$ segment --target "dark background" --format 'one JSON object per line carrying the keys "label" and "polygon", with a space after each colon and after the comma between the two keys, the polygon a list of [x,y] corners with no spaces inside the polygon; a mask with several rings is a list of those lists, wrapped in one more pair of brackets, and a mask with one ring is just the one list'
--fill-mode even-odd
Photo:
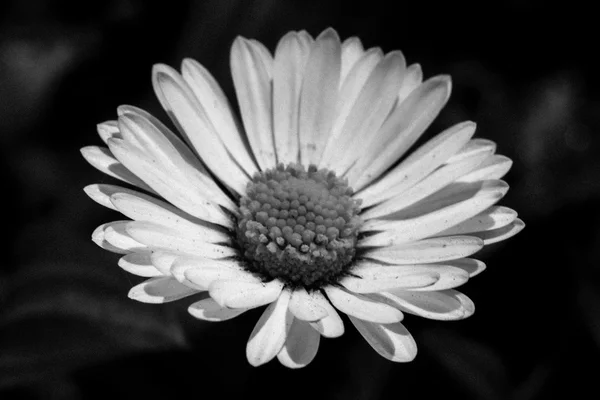
{"label": "dark background", "polygon": [[[0,3],[0,180],[2,199],[2,260],[0,264],[0,398],[66,399],[75,398],[225,398],[229,397],[363,399],[397,398],[532,399],[597,397],[600,326],[600,99],[594,12],[575,1],[554,4],[535,0],[497,2],[331,1],[255,1],[7,0]],[[412,364],[394,364],[378,356],[349,324],[343,338],[322,341],[317,358],[305,370],[289,371],[274,361],[258,369],[247,365],[244,347],[260,310],[219,325],[196,320],[187,314],[187,300],[159,306],[141,304],[128,299],[125,293],[140,279],[121,270],[116,264],[118,256],[100,249],[89,240],[95,226],[121,217],[89,200],[81,190],[86,184],[112,181],[86,164],[78,148],[100,143],[94,125],[115,117],[118,104],[134,104],[168,121],[151,91],[150,72],[153,63],[164,62],[177,67],[183,57],[194,57],[210,69],[231,99],[232,85],[228,64],[230,45],[237,34],[257,39],[273,49],[279,37],[291,29],[305,29],[314,35],[330,25],[344,38],[357,34],[367,47],[380,46],[386,51],[402,49],[409,63],[420,62],[426,77],[445,72],[453,76],[453,97],[427,135],[466,119],[478,121],[478,135],[498,142],[498,151],[514,159],[514,167],[505,179],[512,187],[502,204],[515,208],[528,226],[516,238],[491,246],[478,255],[489,268],[462,288],[477,304],[477,314],[462,322],[441,322],[406,316],[405,323],[419,344],[419,354]]]}

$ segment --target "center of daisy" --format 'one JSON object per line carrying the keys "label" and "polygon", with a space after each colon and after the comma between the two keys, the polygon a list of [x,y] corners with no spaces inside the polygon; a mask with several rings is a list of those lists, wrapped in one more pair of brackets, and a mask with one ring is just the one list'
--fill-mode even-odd
{"label": "center of daisy", "polygon": [[277,278],[292,286],[302,286],[309,289],[316,288],[334,282],[343,275],[354,258],[358,229],[361,225],[359,201],[352,198],[353,191],[344,179],[338,178],[335,173],[326,169],[318,169],[312,164],[307,170],[299,164],[280,165],[255,175],[247,187],[247,195],[240,200],[240,215],[237,227],[237,237],[244,254],[247,269],[268,279]]}

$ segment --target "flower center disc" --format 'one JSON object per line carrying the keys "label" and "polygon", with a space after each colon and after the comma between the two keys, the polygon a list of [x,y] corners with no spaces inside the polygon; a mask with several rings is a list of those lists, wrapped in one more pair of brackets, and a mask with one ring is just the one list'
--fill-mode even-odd
{"label": "flower center disc", "polygon": [[363,222],[358,215],[360,211],[360,201],[352,199],[353,190],[348,185],[346,181],[336,177],[335,173],[326,169],[318,169],[312,164],[307,170],[299,164],[280,165],[255,175],[247,187],[247,196],[240,199],[240,215],[237,228],[237,237],[244,253],[247,269],[268,279],[278,278],[292,286],[302,286],[308,289],[317,288],[335,281],[344,274],[354,257],[358,229]]}

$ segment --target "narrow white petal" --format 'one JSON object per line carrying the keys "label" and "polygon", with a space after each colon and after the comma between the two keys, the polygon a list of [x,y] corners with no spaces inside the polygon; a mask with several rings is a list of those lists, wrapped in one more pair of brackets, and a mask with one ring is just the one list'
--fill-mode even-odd
{"label": "narrow white petal", "polygon": [[341,60],[341,46],[339,37],[333,29],[326,29],[314,42],[306,64],[301,92],[299,122],[300,156],[302,165],[317,164],[321,157],[327,138],[330,133],[337,102],[340,76]]}
{"label": "narrow white petal", "polygon": [[384,325],[361,320],[350,316],[351,321],[360,333],[376,352],[388,360],[396,362],[407,362],[411,361],[416,357],[417,351],[417,347],[414,339],[405,327],[400,322]]}
{"label": "narrow white petal", "polygon": [[[219,204],[235,212],[236,208],[234,204],[216,184],[190,149],[172,132],[153,116],[138,108],[130,106],[121,106],[118,110],[120,114],[119,119],[119,127],[126,140],[135,145],[153,162],[180,178],[188,179],[190,184],[199,185]],[[238,177],[240,182],[239,186],[245,186],[248,180],[241,171],[229,171],[222,156],[219,169],[228,171],[231,178]],[[205,147],[213,146],[213,142],[201,143]],[[182,113],[186,110],[182,105],[178,112]],[[228,186],[231,181],[223,180]]]}
{"label": "narrow white petal", "polygon": [[246,355],[250,364],[254,366],[259,366],[271,360],[279,353],[285,342],[293,317],[288,311],[288,306],[291,294],[289,290],[284,290],[276,301],[268,306],[255,326],[250,336],[246,349]]}
{"label": "narrow white petal", "polygon": [[479,251],[484,245],[483,241],[478,238],[470,236],[447,236],[443,237],[424,239],[419,241],[386,247],[375,248],[367,250],[363,256],[369,258],[397,265],[402,264],[421,264],[451,260],[466,257]]}
{"label": "narrow white petal", "polygon": [[145,190],[152,191],[149,186],[145,184],[142,180],[135,175],[115,158],[114,158],[109,149],[95,146],[90,146],[80,149],[81,153],[86,160],[94,167],[100,171],[110,176]]}
{"label": "narrow white petal", "polygon": [[413,64],[407,67],[404,80],[400,89],[398,93],[398,106],[421,84],[423,79],[423,75],[421,67],[419,64]]}
{"label": "narrow white petal", "polygon": [[314,292],[310,293],[303,288],[298,288],[293,291],[290,302],[289,308],[291,313],[297,318],[301,320],[314,322],[324,318],[328,315],[327,310],[322,305],[322,298],[317,298]]}
{"label": "narrow white petal", "polygon": [[344,325],[342,320],[337,312],[326,297],[320,292],[312,292],[312,296],[319,305],[325,309],[327,313],[326,317],[314,322],[310,322],[310,325],[324,337],[333,338],[343,335],[344,331]]}
{"label": "narrow white petal", "polygon": [[208,297],[190,305],[188,308],[189,313],[196,318],[207,321],[218,322],[228,320],[234,318],[248,310],[243,308],[233,309],[225,307],[218,304],[213,298]]}
{"label": "narrow white petal", "polygon": [[211,283],[209,287],[210,296],[218,303],[229,308],[254,308],[274,302],[282,293],[283,285],[281,281],[275,280],[267,283],[257,282],[226,280],[218,280]]}
{"label": "narrow white petal", "polygon": [[150,257],[153,265],[164,275],[171,275],[171,268],[174,262],[182,255],[176,252],[160,251],[153,250]]}
{"label": "narrow white petal", "polygon": [[504,227],[497,229],[487,231],[483,232],[475,232],[471,234],[483,239],[485,245],[487,245],[501,241],[505,240],[515,235],[521,231],[525,226],[524,222],[518,218],[510,224]]}
{"label": "narrow white petal", "polygon": [[116,137],[120,137],[120,135],[117,120],[109,120],[102,123],[97,124],[97,131],[100,137],[105,144],[109,138]]}
{"label": "narrow white petal", "polygon": [[[115,253],[122,254],[127,254],[131,252],[114,246],[105,239],[105,229],[116,222],[112,222],[110,223],[106,223],[99,226],[93,231],[91,237],[93,242],[97,244],[100,247],[104,249]],[[118,220],[117,223],[121,223]]]}
{"label": "narrow white petal", "polygon": [[116,221],[107,225],[104,230],[104,240],[111,244],[113,246],[125,252],[135,252],[147,250],[147,247],[142,243],[136,240],[126,231],[126,227],[129,222],[125,221]]}
{"label": "narrow white petal", "polygon": [[188,261],[191,259],[199,263],[203,263],[210,260],[199,257],[181,256],[181,255],[172,262],[170,270],[170,275],[174,277],[177,281],[187,286],[195,289],[201,291],[208,291],[208,285],[200,285],[188,279],[187,272],[191,269],[195,269],[196,265],[191,262],[181,262],[182,259]]}
{"label": "narrow white petal", "polygon": [[274,136],[278,162],[285,163],[295,163],[299,161],[299,139],[298,124],[300,101],[300,94],[304,69],[310,50],[310,46],[302,40],[300,35],[294,32],[290,32],[279,41],[275,53],[273,77],[273,108]]}
{"label": "narrow white petal", "polygon": [[[208,113],[204,106],[195,95],[192,89],[175,70],[165,65],[159,64],[153,67],[153,85],[158,98],[181,133],[193,147],[207,167],[223,182],[239,194],[244,194],[248,177],[228,152],[220,136],[219,127],[213,125]],[[231,127],[225,124],[225,130]]]}
{"label": "narrow white petal", "polygon": [[386,265],[364,260],[359,262],[351,271],[353,276],[344,277],[339,282],[342,286],[355,293],[373,293],[400,287],[407,289],[426,288],[432,287],[440,278],[440,274],[436,271],[424,268],[420,268],[422,265],[406,265],[398,266]]}
{"label": "narrow white petal", "polygon": [[399,185],[390,189],[386,195],[389,199],[373,207],[361,214],[361,218],[368,219],[381,217],[395,213],[420,201],[444,188],[462,176],[476,169],[487,158],[487,154],[478,154],[461,161],[453,163],[440,167],[422,180],[408,189],[403,189],[403,185]]}
{"label": "narrow white petal", "polygon": [[355,64],[363,55],[365,51],[361,41],[358,37],[351,37],[342,42],[341,55],[341,64],[340,81],[340,85],[342,85],[348,74],[351,70]]}
{"label": "narrow white petal", "polygon": [[458,179],[458,181],[465,182],[472,182],[480,180],[501,179],[510,169],[512,165],[512,160],[506,156],[500,155],[495,155],[490,157],[480,165],[478,169]]}
{"label": "narrow white petal", "polygon": [[340,150],[338,144],[343,139],[344,129],[350,116],[356,102],[361,93],[363,88],[375,69],[383,59],[383,54],[380,49],[375,48],[368,51],[357,61],[340,88],[334,121],[323,152],[319,166],[322,167],[333,168],[334,162],[340,155]]}
{"label": "narrow white petal", "polygon": [[278,360],[286,367],[295,369],[304,367],[310,363],[316,355],[318,350],[320,339],[319,333],[311,327],[309,323],[297,318],[294,318],[287,336],[285,343],[277,356]]}
{"label": "narrow white petal", "polygon": [[485,139],[480,138],[476,138],[469,141],[456,153],[448,159],[446,163],[448,164],[461,161],[466,158],[471,157],[477,154],[485,153],[492,155],[496,150],[496,145],[493,141]]}
{"label": "narrow white petal", "polygon": [[417,209],[411,211],[417,215],[407,219],[392,221],[379,221],[375,220],[367,221],[363,226],[363,230],[383,230],[383,231],[367,237],[358,242],[360,247],[377,246],[391,246],[414,241],[433,236],[482,212],[501,199],[508,189],[507,185],[501,181],[497,181],[496,183],[481,187],[475,195],[469,192],[465,195],[466,199],[460,197],[448,199],[444,202],[429,204],[421,210]]}
{"label": "narrow white petal", "polygon": [[143,221],[134,221],[127,223],[126,228],[128,234],[136,240],[153,249],[163,250],[182,253],[214,259],[224,258],[236,255],[236,251],[232,248],[206,242],[201,238],[196,238],[192,236],[183,235],[173,229],[152,223]]}
{"label": "narrow white petal", "polygon": [[448,100],[451,89],[450,77],[446,76],[439,76],[430,79],[418,87],[392,113],[377,133],[376,138],[364,152],[360,162],[355,165],[352,170],[355,174],[348,174],[348,178],[355,182],[354,188],[358,190],[362,189],[383,173],[401,157],[415,142],[438,114]]}
{"label": "narrow white petal", "polygon": [[198,291],[182,284],[175,279],[170,277],[158,277],[149,279],[131,289],[128,294],[129,298],[142,302],[156,304],[171,302],[189,296],[198,292]]}
{"label": "narrow white petal", "polygon": [[276,163],[276,156],[274,144],[272,125],[271,83],[268,69],[258,48],[246,39],[239,37],[234,41],[231,51],[230,62],[235,89],[246,133],[251,147],[261,170],[274,167]]}
{"label": "narrow white petal", "polygon": [[118,159],[158,193],[168,201],[184,211],[200,219],[228,227],[232,226],[231,219],[219,208],[218,203],[214,203],[213,191],[209,187],[211,183],[176,173],[156,164],[137,148],[122,140],[109,139],[109,147]]}
{"label": "narrow white petal", "polygon": [[255,39],[248,39],[250,45],[254,48],[256,52],[260,57],[262,61],[270,80],[273,76],[274,61],[273,56],[267,48],[259,41]]}
{"label": "narrow white petal", "polygon": [[439,233],[439,236],[456,235],[471,234],[469,233],[487,231],[501,228],[513,222],[517,217],[517,212],[507,207],[499,206],[493,206],[477,215],[464,221],[459,224],[452,227]]}
{"label": "narrow white petal", "polygon": [[362,319],[374,322],[383,323],[392,323],[400,321],[403,317],[402,312],[386,304],[373,301],[366,297],[359,294],[354,294],[333,286],[327,286],[325,290],[329,299],[337,309],[349,315]]}
{"label": "narrow white petal", "polygon": [[257,277],[239,266],[237,261],[233,260],[190,259],[183,258],[176,263],[182,266],[190,266],[186,271],[185,276],[192,282],[200,286],[209,287],[214,282],[219,280],[247,282],[250,283],[259,284],[262,282]]}
{"label": "narrow white petal", "polygon": [[[412,153],[401,163],[380,180],[357,195],[359,198],[363,199],[363,208],[372,205],[403,192],[420,181],[432,172],[463,146],[474,134],[476,127],[475,123],[468,121],[456,125],[439,134]],[[388,193],[392,193],[391,197]]]}
{"label": "narrow white petal", "polygon": [[[230,235],[219,227],[205,222],[190,215],[169,204],[154,197],[130,190],[114,187],[110,196],[110,200],[116,209],[127,217],[137,221],[144,221],[151,222],[168,227],[187,235],[193,235],[196,239],[206,241],[212,243],[230,243]],[[109,189],[104,191],[108,193]]]}
{"label": "narrow white petal", "polygon": [[[343,126],[341,135],[336,143],[337,151],[333,153],[333,157],[328,161],[328,165],[335,171],[347,171],[350,166],[363,156],[364,149],[369,146],[370,142],[377,139],[373,133],[379,130],[395,104],[398,90],[403,80],[405,68],[405,60],[403,54],[397,50],[387,54],[371,73],[355,101],[351,111]],[[350,185],[354,184],[350,180]]]}
{"label": "narrow white petal", "polygon": [[204,116],[209,120],[210,124],[216,132],[220,140],[232,157],[235,162],[239,163],[248,176],[254,175],[258,169],[251,156],[244,141],[243,136],[237,127],[231,107],[223,91],[217,82],[207,69],[195,60],[187,58],[183,60],[182,67],[182,73],[183,77],[202,106],[205,112]]}
{"label": "narrow white petal", "polygon": [[467,296],[455,290],[449,290],[428,292],[424,292],[397,290],[370,295],[375,299],[385,302],[403,311],[426,318],[438,320],[457,320],[466,318],[472,315],[475,310],[475,305]]}
{"label": "narrow white petal", "polygon": [[117,211],[116,207],[112,203],[110,200],[110,188],[114,188],[118,187],[113,185],[95,184],[84,187],[84,191],[91,199],[95,201],[99,204],[103,206]]}
{"label": "narrow white petal", "polygon": [[145,277],[154,277],[164,275],[152,264],[149,252],[142,252],[140,253],[131,253],[124,256],[118,261],[118,265],[126,271],[135,275]]}
{"label": "narrow white petal", "polygon": [[444,264],[450,265],[461,269],[465,271],[469,276],[471,278],[481,273],[486,269],[486,265],[481,261],[476,259],[468,258],[464,258],[460,259],[448,261],[445,261]]}

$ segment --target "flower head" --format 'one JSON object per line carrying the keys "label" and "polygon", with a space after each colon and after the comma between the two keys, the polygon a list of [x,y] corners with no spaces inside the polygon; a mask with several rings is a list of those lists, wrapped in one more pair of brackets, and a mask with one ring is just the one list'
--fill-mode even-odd
{"label": "flower head", "polygon": [[231,66],[242,125],[216,81],[204,67],[190,59],[183,60],[181,74],[166,65],[155,65],[152,77],[156,95],[185,141],[147,112],[131,106],[118,107],[118,119],[100,124],[97,130],[108,147],[85,147],[81,153],[96,168],[137,188],[101,184],[85,187],[86,193],[97,202],[130,218],[98,226],[91,237],[101,247],[123,255],[118,264],[127,271],[150,279],[132,288],[129,297],[146,303],[164,303],[197,294],[188,311],[196,318],[223,322],[256,307],[267,306],[249,338],[246,357],[253,366],[278,358],[283,365],[295,368],[305,366],[315,357],[321,336],[338,337],[345,331],[338,311],[342,311],[377,353],[393,361],[411,361],[418,351],[414,340],[401,322],[404,312],[439,320],[462,319],[474,313],[474,305],[466,296],[453,289],[485,269],[485,264],[469,257],[485,246],[516,234],[524,225],[513,210],[494,205],[509,189],[500,178],[510,169],[511,160],[495,153],[494,142],[472,138],[476,124],[467,121],[451,127],[412,152],[408,151],[447,102],[450,92],[450,77],[437,76],[423,82],[419,64],[407,66],[401,51],[384,54],[379,48],[365,49],[355,36],[341,43],[335,31],[329,28],[314,39],[305,32],[290,32],[281,39],[273,55],[257,41],[237,38],[231,50]]}

